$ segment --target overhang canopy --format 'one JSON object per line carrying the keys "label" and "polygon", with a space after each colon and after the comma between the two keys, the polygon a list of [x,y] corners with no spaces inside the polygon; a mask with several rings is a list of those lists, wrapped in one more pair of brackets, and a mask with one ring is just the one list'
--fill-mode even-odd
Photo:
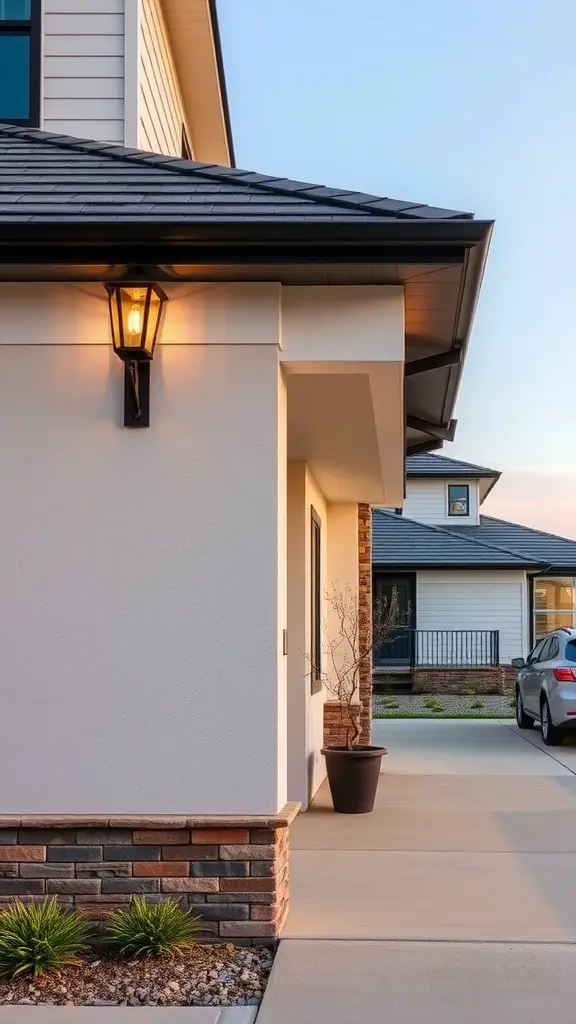
{"label": "overhang canopy", "polygon": [[411,452],[437,448],[455,432],[452,414],[491,235],[492,221],[475,221],[472,214],[270,176],[223,166],[190,161],[0,124],[0,280],[116,280],[124,274],[133,277],[135,267],[158,281],[273,280],[288,284],[402,284],[405,293],[406,333],[406,451]]}

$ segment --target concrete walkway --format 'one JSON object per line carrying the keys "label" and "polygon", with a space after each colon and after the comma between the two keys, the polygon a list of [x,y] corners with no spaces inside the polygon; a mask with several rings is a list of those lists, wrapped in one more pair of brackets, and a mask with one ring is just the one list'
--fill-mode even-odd
{"label": "concrete walkway", "polygon": [[124,1007],[84,1007],[32,1006],[0,1006],[0,1024],[126,1024],[126,1021],[138,1020],[143,1024],[254,1024],[258,1012],[257,1008],[245,1007],[214,1008],[202,1007],[140,1007],[138,1015],[133,1015],[131,1009]]}
{"label": "concrete walkway", "polygon": [[576,947],[570,946],[481,944],[289,941],[282,942],[257,1024],[465,1024],[566,1024],[574,1020],[574,980],[576,969]]}
{"label": "concrete walkway", "polygon": [[[310,810],[297,818],[292,831],[292,902],[282,944],[257,1024],[372,1021],[386,1020],[442,1023],[462,1017],[470,1024],[486,1020],[565,1023],[574,1013],[562,997],[572,987],[560,978],[572,979],[576,961],[576,917],[576,745],[544,749],[538,732],[520,733],[512,721],[376,721],[374,739],[388,747],[374,814],[363,816],[335,815],[325,784]],[[292,1014],[287,992],[291,989],[297,1010]]]}

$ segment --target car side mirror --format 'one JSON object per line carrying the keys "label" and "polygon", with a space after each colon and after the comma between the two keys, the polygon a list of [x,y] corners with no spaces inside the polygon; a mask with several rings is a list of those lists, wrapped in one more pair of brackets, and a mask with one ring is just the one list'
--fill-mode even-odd
{"label": "car side mirror", "polygon": [[519,670],[525,667],[527,663],[522,657],[512,659],[511,663],[513,667]]}

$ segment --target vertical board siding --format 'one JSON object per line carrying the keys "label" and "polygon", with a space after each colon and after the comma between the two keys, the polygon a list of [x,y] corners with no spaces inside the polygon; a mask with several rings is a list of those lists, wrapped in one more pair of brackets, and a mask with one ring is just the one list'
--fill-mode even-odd
{"label": "vertical board siding", "polygon": [[141,29],[139,146],[144,149],[173,156],[181,156],[182,128],[186,121],[179,85],[174,67],[170,45],[159,0],[143,0]]}
{"label": "vertical board siding", "polygon": [[[446,478],[422,479],[408,477],[407,482],[406,496],[403,508],[403,515],[407,518],[420,522],[425,523],[459,526],[466,525],[478,525],[479,518],[478,481],[473,479],[450,479]],[[469,506],[470,516],[447,516],[447,487],[449,483],[468,485],[470,502]]]}
{"label": "vertical board siding", "polygon": [[526,618],[525,609],[527,596],[525,572],[517,570],[474,570],[470,571],[419,571],[417,575],[417,629],[422,630],[500,630],[500,662],[506,664],[513,658],[525,655],[529,642],[526,632]]}
{"label": "vertical board siding", "polygon": [[44,22],[44,52],[42,126],[43,130],[124,144],[124,0],[46,0]]}

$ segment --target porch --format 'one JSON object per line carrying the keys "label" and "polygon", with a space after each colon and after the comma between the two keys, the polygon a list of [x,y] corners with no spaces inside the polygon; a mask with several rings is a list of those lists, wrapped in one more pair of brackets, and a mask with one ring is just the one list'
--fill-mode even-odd
{"label": "porch", "polygon": [[455,630],[420,630],[412,628],[399,627],[393,630],[385,642],[373,655],[373,690],[378,693],[462,693],[469,691],[488,693],[503,693],[508,674],[500,663],[500,630],[477,629]]}

